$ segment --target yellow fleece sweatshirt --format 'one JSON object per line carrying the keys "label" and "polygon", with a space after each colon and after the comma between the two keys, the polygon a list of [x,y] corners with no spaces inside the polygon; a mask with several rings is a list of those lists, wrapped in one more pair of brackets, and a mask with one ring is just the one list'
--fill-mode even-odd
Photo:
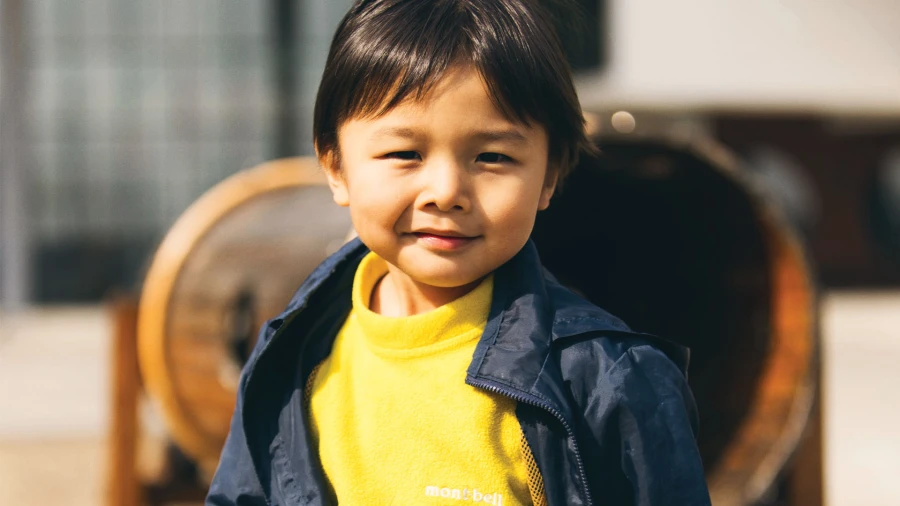
{"label": "yellow fleece sweatshirt", "polygon": [[537,502],[543,502],[542,483],[535,487],[535,468],[515,414],[515,401],[466,385],[464,379],[476,345],[486,323],[494,286],[491,276],[467,295],[427,313],[401,318],[384,317],[367,309],[373,287],[387,272],[387,264],[380,257],[369,253],[358,267],[353,286],[353,308],[335,341],[332,353],[318,368],[311,380],[310,407],[312,431],[331,490],[340,505],[451,504],[461,501],[508,506],[534,503],[530,486],[538,495]]}

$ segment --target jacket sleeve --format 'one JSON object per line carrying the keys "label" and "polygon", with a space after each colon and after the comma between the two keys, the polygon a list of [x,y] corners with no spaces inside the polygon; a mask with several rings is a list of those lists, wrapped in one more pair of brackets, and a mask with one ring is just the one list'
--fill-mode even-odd
{"label": "jacket sleeve", "polygon": [[205,506],[267,506],[267,501],[258,477],[245,437],[241,415],[244,402],[248,369],[275,330],[271,322],[267,322],[262,328],[255,346],[241,375],[235,409],[232,416],[229,433],[222,451],[216,471],[205,500]]}
{"label": "jacket sleeve", "polygon": [[679,505],[710,505],[710,498],[696,440],[698,421],[696,405],[685,375],[663,352],[649,345],[632,346],[611,370],[618,400],[615,419],[618,424],[622,456],[621,463],[623,472],[632,486],[635,504],[639,506]]}

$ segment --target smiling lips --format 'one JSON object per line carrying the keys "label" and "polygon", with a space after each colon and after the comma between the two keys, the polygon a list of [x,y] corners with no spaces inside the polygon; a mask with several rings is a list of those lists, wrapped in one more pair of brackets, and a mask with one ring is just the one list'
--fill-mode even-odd
{"label": "smiling lips", "polygon": [[413,235],[427,246],[434,249],[449,251],[457,250],[462,248],[473,242],[477,237],[464,236],[454,232],[434,231],[428,231],[414,232]]}

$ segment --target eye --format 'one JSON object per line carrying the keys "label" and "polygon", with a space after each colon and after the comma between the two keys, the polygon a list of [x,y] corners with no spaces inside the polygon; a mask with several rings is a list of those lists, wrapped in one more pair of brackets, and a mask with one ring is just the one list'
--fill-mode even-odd
{"label": "eye", "polygon": [[506,163],[511,162],[514,160],[506,155],[498,153],[492,152],[485,152],[487,153],[482,153],[477,156],[476,161],[489,164]]}
{"label": "eye", "polygon": [[421,156],[417,152],[413,151],[398,151],[394,152],[390,152],[383,156],[383,158],[402,160],[406,161],[421,160]]}

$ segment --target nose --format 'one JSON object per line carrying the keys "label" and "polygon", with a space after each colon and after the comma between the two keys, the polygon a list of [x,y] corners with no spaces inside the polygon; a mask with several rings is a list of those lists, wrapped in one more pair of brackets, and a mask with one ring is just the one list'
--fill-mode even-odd
{"label": "nose", "polygon": [[469,181],[469,174],[465,167],[455,162],[434,163],[423,171],[424,183],[420,197],[420,202],[424,208],[438,209],[442,212],[460,211],[464,212],[470,210]]}

